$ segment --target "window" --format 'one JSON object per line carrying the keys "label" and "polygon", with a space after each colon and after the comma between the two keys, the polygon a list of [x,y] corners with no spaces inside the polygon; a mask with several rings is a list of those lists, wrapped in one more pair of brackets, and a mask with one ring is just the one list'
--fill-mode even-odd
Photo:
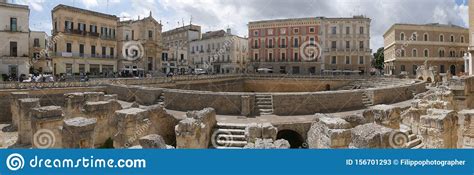
{"label": "window", "polygon": [[349,49],[350,49],[350,41],[346,41],[346,48]]}
{"label": "window", "polygon": [[413,65],[412,69],[413,68],[412,73],[413,75],[417,75],[416,74],[418,67],[417,65]]}
{"label": "window", "polygon": [[299,60],[299,55],[296,51],[296,53],[294,53],[294,59],[295,61]]}
{"label": "window", "polygon": [[460,37],[461,43],[464,43],[464,36],[462,36]]}
{"label": "window", "polygon": [[285,35],[286,33],[286,28],[281,28],[280,30],[280,34]]}
{"label": "window", "polygon": [[330,33],[334,35],[337,34],[337,27],[332,27],[331,30],[332,32]]}
{"label": "window", "polygon": [[360,27],[360,34],[364,34],[364,27]]}
{"label": "window", "polygon": [[350,27],[346,27],[346,34],[349,35],[350,33]]}
{"label": "window", "polygon": [[91,55],[94,56],[96,55],[96,46],[91,46]]}
{"label": "window", "polygon": [[445,69],[445,65],[440,65],[440,73],[446,73]]}
{"label": "window", "polygon": [[400,34],[400,39],[401,41],[405,40],[405,34],[403,33]]}
{"label": "window", "polygon": [[258,57],[258,53],[255,53],[254,56],[254,60],[258,60],[259,58]]}
{"label": "window", "polygon": [[439,42],[444,42],[444,35],[440,35],[439,38]]}
{"label": "window", "polygon": [[444,57],[445,55],[445,51],[443,50],[439,50],[439,57]]}
{"label": "window", "polygon": [[38,38],[35,38],[34,41],[34,47],[40,47],[40,43]]}
{"label": "window", "polygon": [[79,44],[79,52],[81,57],[85,56],[84,55],[84,44]]}
{"label": "window", "polygon": [[10,56],[13,57],[17,57],[18,55],[18,53],[17,42],[10,42]]}
{"label": "window", "polygon": [[269,61],[272,62],[273,60],[273,54],[271,53],[269,53],[268,56]]}
{"label": "window", "polygon": [[293,30],[294,34],[298,34],[299,32],[299,28],[294,28]]}
{"label": "window", "polygon": [[71,43],[67,43],[66,46],[66,52],[68,53],[72,53],[72,44]]}
{"label": "window", "polygon": [[413,41],[417,41],[417,34],[415,33],[413,33],[411,39]]}
{"label": "window", "polygon": [[364,60],[364,56],[360,56],[359,59],[359,64],[364,64],[365,63]]}
{"label": "window", "polygon": [[104,56],[106,55],[106,47],[102,47],[102,53],[101,51],[103,57]]}
{"label": "window", "polygon": [[273,29],[268,29],[267,34],[269,35],[273,35],[274,31]]}
{"label": "window", "polygon": [[315,33],[315,28],[314,27],[310,27],[309,30],[310,33]]}
{"label": "window", "polygon": [[331,64],[337,64],[337,57],[335,56],[333,56],[331,60]]}
{"label": "window", "polygon": [[400,55],[401,57],[405,57],[405,50],[403,49],[400,50]]}
{"label": "window", "polygon": [[455,42],[455,38],[452,34],[450,37],[450,41],[453,42]]}
{"label": "window", "polygon": [[294,41],[294,47],[299,47],[299,42],[298,38],[295,38]]}
{"label": "window", "polygon": [[148,33],[148,38],[151,39],[153,38],[153,31],[149,30]]}
{"label": "window", "polygon": [[406,70],[405,65],[401,65],[400,67],[400,71],[403,72],[407,71]]}
{"label": "window", "polygon": [[429,57],[429,51],[430,50],[426,49],[424,51],[424,57]]}
{"label": "window", "polygon": [[337,47],[337,41],[332,41],[331,43],[331,47],[332,49],[336,49]]}
{"label": "window", "polygon": [[363,49],[364,49],[364,41],[360,41],[359,45],[360,47],[358,48]]}
{"label": "window", "polygon": [[273,39],[269,39],[268,46],[268,48],[273,48]]}
{"label": "window", "polygon": [[110,49],[110,56],[112,56],[113,58],[114,54],[114,48],[112,46]]}
{"label": "window", "polygon": [[429,40],[428,35],[429,34],[424,34],[424,41],[428,41]]}
{"label": "window", "polygon": [[412,57],[417,57],[417,51],[418,50],[414,49],[412,51]]}
{"label": "window", "polygon": [[10,31],[14,32],[18,31],[17,20],[17,18],[10,18]]}
{"label": "window", "polygon": [[285,53],[281,53],[281,61],[286,61],[286,54]]}
{"label": "window", "polygon": [[286,48],[286,39],[282,38],[284,39],[281,39],[281,48]]}
{"label": "window", "polygon": [[254,31],[254,36],[259,36],[259,31],[257,30]]}
{"label": "window", "polygon": [[346,56],[345,60],[345,64],[350,64],[350,57],[348,56]]}

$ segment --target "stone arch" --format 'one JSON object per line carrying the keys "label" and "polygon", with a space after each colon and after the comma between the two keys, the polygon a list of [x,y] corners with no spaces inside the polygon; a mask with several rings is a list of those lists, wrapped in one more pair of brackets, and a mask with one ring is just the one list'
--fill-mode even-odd
{"label": "stone arch", "polygon": [[303,137],[297,132],[292,130],[280,130],[277,135],[277,139],[283,139],[287,140],[290,144],[292,149],[302,148],[306,147],[305,145],[305,141]]}

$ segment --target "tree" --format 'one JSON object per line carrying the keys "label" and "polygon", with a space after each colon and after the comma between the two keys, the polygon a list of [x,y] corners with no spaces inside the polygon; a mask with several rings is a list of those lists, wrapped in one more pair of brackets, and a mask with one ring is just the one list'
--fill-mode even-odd
{"label": "tree", "polygon": [[374,59],[373,66],[378,69],[383,69],[384,67],[384,47],[382,47],[378,49],[376,53],[374,53]]}

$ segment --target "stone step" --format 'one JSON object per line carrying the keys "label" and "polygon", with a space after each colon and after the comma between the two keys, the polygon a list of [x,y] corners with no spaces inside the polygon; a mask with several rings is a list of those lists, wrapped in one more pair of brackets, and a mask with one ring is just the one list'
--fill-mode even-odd
{"label": "stone step", "polygon": [[256,97],[257,100],[270,100],[273,98],[271,97]]}
{"label": "stone step", "polygon": [[270,101],[257,101],[257,105],[272,105],[272,102]]}
{"label": "stone step", "polygon": [[260,108],[272,109],[274,107],[271,105],[264,105],[258,104],[257,107]]}
{"label": "stone step", "polygon": [[217,123],[217,127],[223,129],[245,129],[247,126],[247,124],[239,124],[231,123],[233,124],[229,123]]}
{"label": "stone step", "polygon": [[260,112],[273,112],[273,109],[259,109]]}
{"label": "stone step", "polygon": [[217,136],[217,140],[227,140],[242,141],[246,141],[246,136],[244,135],[231,135],[225,134],[221,134]]}
{"label": "stone step", "polygon": [[217,140],[217,144],[229,147],[245,147],[243,146],[247,145],[247,141],[239,141],[223,140]]}
{"label": "stone step", "polygon": [[422,140],[418,138],[416,139],[411,141],[407,143],[407,147],[410,148],[412,148],[422,143]]}
{"label": "stone step", "polygon": [[245,134],[245,129],[224,129],[218,128],[216,132],[223,133],[227,133],[239,135]]}
{"label": "stone step", "polygon": [[260,115],[273,115],[273,113],[265,112],[260,112]]}

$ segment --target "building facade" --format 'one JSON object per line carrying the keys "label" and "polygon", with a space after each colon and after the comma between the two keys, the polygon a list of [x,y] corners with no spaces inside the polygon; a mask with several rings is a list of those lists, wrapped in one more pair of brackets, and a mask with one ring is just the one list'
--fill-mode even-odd
{"label": "building facade", "polygon": [[61,4],[55,7],[52,11],[52,23],[53,25],[52,38],[56,38],[52,55],[53,74],[58,75],[64,75],[69,76],[76,75],[88,74],[92,76],[102,76],[109,77],[118,72],[117,65],[117,40],[116,36],[117,26],[119,19],[117,16],[82,9]]}
{"label": "building facade", "polygon": [[258,21],[249,23],[249,47],[250,45],[249,57],[252,61],[251,65],[252,69],[257,70],[261,68],[271,69],[273,73],[290,74],[322,74],[326,72],[359,72],[364,73],[369,71],[371,67],[370,30],[370,26],[371,20],[362,16],[355,16],[351,18],[327,18],[323,17]]}
{"label": "building facade", "polygon": [[33,67],[33,72],[36,73],[48,74],[52,74],[53,69],[51,60],[49,56],[50,50],[51,52],[49,45],[49,37],[46,32],[40,31],[31,31],[29,34],[29,54],[31,58]]}
{"label": "building facade", "polygon": [[189,56],[190,49],[189,44],[191,41],[201,39],[201,27],[199,26],[190,24],[190,25],[185,26],[170,30],[162,33],[162,42],[164,47],[163,51],[162,60],[162,73],[169,73],[169,72],[185,74],[191,72],[193,67],[191,58]]}
{"label": "building facade", "polygon": [[467,51],[469,43],[469,31],[465,28],[453,25],[436,24],[394,24],[384,35],[384,39],[385,73],[391,75],[398,75],[402,74],[412,76],[416,75],[416,70],[426,62],[431,66],[435,66],[439,73],[448,73],[455,75],[464,72],[464,62],[463,57]]}
{"label": "building facade", "polygon": [[247,58],[248,52],[248,40],[244,38],[232,34],[230,29],[228,29],[227,32],[223,30],[208,32],[203,34],[201,40],[195,40],[190,42],[190,56],[195,69],[199,68],[211,73],[223,74],[236,73],[241,73],[246,72],[248,62]]}
{"label": "building facade", "polygon": [[474,40],[472,39],[474,35],[474,1],[470,1],[468,2],[469,10],[469,37],[470,43],[468,49],[468,51],[469,53],[465,55],[464,59],[465,65],[465,71],[467,75],[473,76],[474,74],[474,58],[473,60],[474,54]]}
{"label": "building facade", "polygon": [[18,79],[22,74],[27,75],[31,67],[29,51],[29,15],[30,11],[28,6],[6,3],[6,1],[0,1],[0,72],[3,80],[11,78],[13,80]]}
{"label": "building facade", "polygon": [[[119,52],[118,59],[119,57],[118,65],[119,71],[135,75],[148,74],[157,75],[161,70],[161,60],[162,52],[161,35],[162,25],[152,17],[150,12],[150,16],[143,19],[123,21],[119,22],[117,36]],[[140,54],[140,58],[133,58],[133,54]],[[137,50],[133,50],[134,46],[139,46]]]}

